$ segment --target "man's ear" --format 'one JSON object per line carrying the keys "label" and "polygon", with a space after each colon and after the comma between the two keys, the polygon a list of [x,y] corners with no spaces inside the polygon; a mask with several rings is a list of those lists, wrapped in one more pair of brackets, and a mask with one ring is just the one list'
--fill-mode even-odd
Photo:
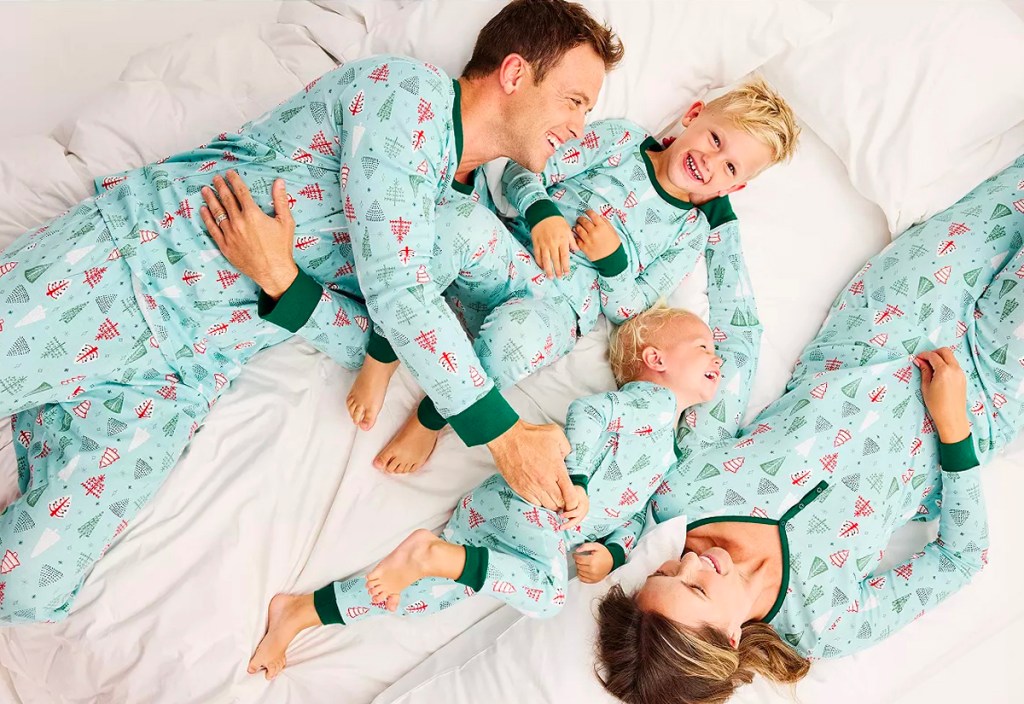
{"label": "man's ear", "polygon": [[498,69],[498,76],[501,87],[506,94],[511,94],[522,87],[526,79],[530,72],[529,64],[520,54],[512,53],[505,57]]}
{"label": "man's ear", "polygon": [[646,346],[641,352],[641,358],[647,368],[656,371],[662,371],[665,366],[660,350],[651,346]]}
{"label": "man's ear", "polygon": [[682,127],[688,127],[701,113],[705,107],[705,103],[701,101],[694,102],[684,115],[681,121]]}

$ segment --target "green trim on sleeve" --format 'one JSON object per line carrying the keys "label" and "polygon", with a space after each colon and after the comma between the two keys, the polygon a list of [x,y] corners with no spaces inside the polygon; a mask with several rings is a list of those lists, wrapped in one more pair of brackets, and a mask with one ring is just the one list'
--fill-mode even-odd
{"label": "green trim on sleeve", "polygon": [[979,461],[977,457],[972,433],[959,442],[948,444],[940,442],[939,449],[940,466],[944,472],[960,472],[979,466]]}
{"label": "green trim on sleeve", "polygon": [[561,213],[558,209],[554,201],[547,199],[542,199],[529,206],[523,215],[531,229],[544,220],[550,217],[562,217]]}
{"label": "green trim on sleeve", "polygon": [[572,484],[578,486],[582,487],[587,492],[589,481],[589,476],[580,474],[570,474],[570,480]]}
{"label": "green trim on sleeve", "polygon": [[469,587],[475,591],[480,591],[486,579],[489,561],[489,552],[487,548],[473,545],[463,545],[466,554],[463,571],[455,581]]}
{"label": "green trim on sleeve", "polygon": [[720,196],[697,206],[707,218],[711,231],[724,224],[737,219],[728,196]]}
{"label": "green trim on sleeve", "polygon": [[424,397],[417,409],[417,418],[422,425],[430,430],[439,431],[445,427],[448,423],[446,419],[438,412],[432,400],[428,397]]}
{"label": "green trim on sleeve", "polygon": [[506,432],[519,420],[519,416],[503,397],[497,387],[493,387],[486,395],[461,412],[448,417],[448,422],[468,447],[488,443]]}
{"label": "green trim on sleeve", "polygon": [[384,337],[378,334],[375,329],[371,329],[369,340],[367,347],[366,354],[375,360],[382,363],[389,364],[399,360],[390,342]]}
{"label": "green trim on sleeve", "polygon": [[606,278],[616,276],[625,271],[628,265],[628,259],[623,245],[621,243],[618,248],[611,254],[593,261],[592,264],[597,268],[599,275]]}
{"label": "green trim on sleeve", "polygon": [[300,269],[294,281],[278,300],[274,300],[261,290],[258,299],[258,314],[260,318],[294,333],[304,326],[312,315],[319,302],[323,292],[322,286]]}
{"label": "green trim on sleeve", "polygon": [[326,625],[333,624],[344,624],[336,599],[334,589],[333,583],[332,583],[313,592],[314,604],[315,609],[322,624]]}
{"label": "green trim on sleeve", "polygon": [[611,554],[613,562],[612,565],[612,571],[622,566],[626,561],[626,556],[624,548],[617,543],[611,542],[604,545]]}

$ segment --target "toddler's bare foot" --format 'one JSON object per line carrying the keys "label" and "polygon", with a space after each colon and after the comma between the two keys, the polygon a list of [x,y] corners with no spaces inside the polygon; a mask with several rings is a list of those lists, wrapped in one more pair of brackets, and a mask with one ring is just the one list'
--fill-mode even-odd
{"label": "toddler's bare foot", "polygon": [[425,529],[418,529],[411,534],[367,575],[367,589],[374,603],[386,603],[387,610],[394,611],[398,608],[401,591],[414,582],[425,577],[443,577],[455,580],[461,575],[465,564],[465,548],[446,542]]}
{"label": "toddler's bare foot", "polygon": [[364,431],[371,430],[382,407],[390,379],[398,368],[399,362],[383,363],[367,355],[347,398],[346,403],[353,422]]}
{"label": "toddler's bare foot", "polygon": [[420,423],[414,410],[403,426],[376,457],[373,463],[375,467],[384,472],[395,474],[406,474],[418,470],[429,458],[435,448],[440,431],[428,429]]}
{"label": "toddler's bare foot", "polygon": [[247,670],[249,674],[255,674],[261,670],[266,670],[266,680],[273,680],[286,666],[286,651],[289,644],[299,632],[306,628],[322,624],[315,610],[312,594],[302,595],[294,595],[278,594],[272,599],[268,608],[268,629],[249,662]]}

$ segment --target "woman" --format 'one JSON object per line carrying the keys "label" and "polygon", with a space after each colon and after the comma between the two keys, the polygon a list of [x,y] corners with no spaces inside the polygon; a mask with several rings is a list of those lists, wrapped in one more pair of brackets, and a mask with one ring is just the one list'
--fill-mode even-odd
{"label": "woman", "polygon": [[[1024,271],[1024,160],[1023,156],[952,207],[908,231],[865,266],[838,297],[822,329],[804,351],[784,395],[734,438],[707,449],[690,451],[664,483],[651,507],[657,521],[684,514],[690,518],[683,557],[666,563],[632,597],[615,588],[601,606],[600,656],[609,690],[626,701],[721,702],[756,673],[777,681],[794,682],[808,672],[808,658],[839,657],[880,641],[964,586],[986,561],[987,526],[976,464],[1011,442],[1022,426],[1021,393],[1024,385],[1024,310],[1020,309]],[[940,536],[912,558],[887,571],[876,570],[892,534],[907,521],[939,518]]]}

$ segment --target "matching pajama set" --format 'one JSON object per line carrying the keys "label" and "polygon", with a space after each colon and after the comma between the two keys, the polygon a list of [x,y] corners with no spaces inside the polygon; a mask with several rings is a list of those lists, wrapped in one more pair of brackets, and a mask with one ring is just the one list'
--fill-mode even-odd
{"label": "matching pajama set", "polygon": [[[508,387],[570,352],[579,337],[592,331],[601,312],[618,325],[671,293],[696,264],[711,230],[735,218],[727,197],[718,198],[698,207],[667,194],[657,181],[648,153],[662,147],[641,128],[625,120],[602,120],[589,125],[583,138],[568,142],[549,160],[542,174],[535,174],[510,161],[503,176],[504,194],[521,215],[509,224],[513,237],[507,247],[511,257],[487,259],[493,270],[460,277],[449,289],[449,296],[457,301],[475,339],[475,349],[488,374],[500,388]],[[530,228],[548,217],[562,217],[571,223],[591,207],[609,219],[620,236],[622,244],[613,254],[592,263],[583,253],[572,253],[569,275],[549,281],[534,261]],[[452,227],[492,230],[497,217],[482,205]],[[444,414],[437,414],[429,393],[417,412],[422,424],[438,430],[445,425]],[[386,353],[376,358],[388,361]]]}
{"label": "matching pajama set", "polygon": [[[1024,422],[1024,193],[1023,156],[948,209],[909,230],[869,262],[840,293],[816,338],[805,349],[784,394],[734,437],[710,447],[684,446],[682,459],[651,501],[656,520],[687,515],[692,529],[719,520],[756,522],[778,527],[784,558],[783,585],[766,621],[801,654],[815,658],[843,656],[880,641],[964,586],[987,560],[987,523],[974,444],[983,459],[1012,441]],[[967,376],[973,436],[953,445],[941,445],[921,397],[919,372],[910,360],[916,352],[951,345]],[[890,571],[877,568],[894,531],[909,520],[939,520],[939,538]]]}
{"label": "matching pajama set", "polygon": [[[255,353],[298,334],[346,368],[359,368],[366,350],[371,317],[380,325],[421,384],[447,412],[467,413],[452,422],[468,444],[486,442],[514,424],[516,416],[486,378],[455,315],[442,300],[435,280],[452,281],[460,270],[471,270],[490,238],[487,231],[437,236],[435,210],[448,194],[462,146],[458,84],[432,66],[397,57],[376,57],[332,70],[269,113],[198,148],[98,182],[101,193],[15,241],[0,256],[0,415],[14,413],[21,497],[0,514],[0,623],[63,619],[89,569],[162,482],[219,395]],[[285,179],[296,224],[294,255],[301,274],[278,301],[271,300],[227,262],[200,222],[201,188],[229,169],[237,170],[263,211],[270,211],[273,179]]]}
{"label": "matching pajama set", "polygon": [[[467,563],[459,580],[429,578],[418,581],[402,592],[401,615],[425,615],[446,609],[465,597],[480,593],[493,596],[532,616],[552,616],[564,603],[568,553],[585,542],[604,541],[618,567],[635,538],[634,526],[643,525],[647,501],[662,484],[666,471],[678,457],[676,398],[670,390],[648,382],[630,382],[620,390],[573,401],[567,414],[566,431],[572,449],[566,460],[572,482],[587,489],[590,500],[589,514],[575,531],[558,531],[562,520],[557,513],[529,504],[512,491],[500,475],[493,475],[461,500],[441,536],[447,541],[465,546]],[[748,399],[761,335],[734,220],[711,233],[705,257],[709,272],[709,300],[722,366],[723,379],[713,402],[685,411],[681,433],[706,439],[709,444],[736,430]],[[386,612],[382,604],[371,603],[363,575],[330,584],[314,593],[314,602],[322,623],[349,623]]]}

